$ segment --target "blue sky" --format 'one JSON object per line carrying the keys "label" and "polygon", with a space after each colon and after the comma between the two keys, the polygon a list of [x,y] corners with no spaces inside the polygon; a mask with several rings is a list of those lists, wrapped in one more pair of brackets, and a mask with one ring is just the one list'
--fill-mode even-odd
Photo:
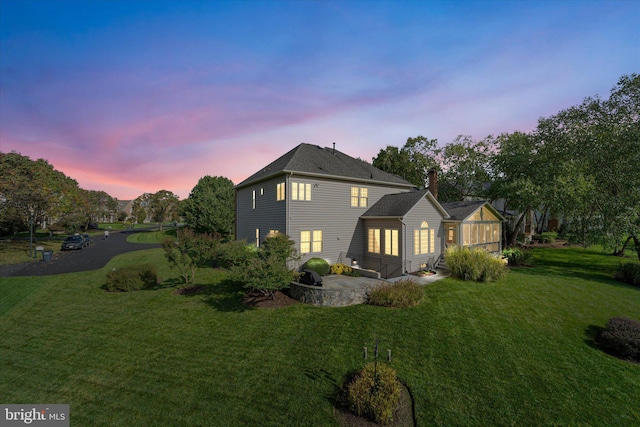
{"label": "blue sky", "polygon": [[203,175],[225,176],[237,183],[301,142],[336,147],[347,154],[369,160],[387,145],[402,146],[408,137],[423,135],[446,144],[462,133],[480,140],[490,134],[534,130],[537,120],[579,103],[588,95],[606,97],[621,75],[640,72],[640,1],[176,1],[105,1],[0,0],[0,149],[47,160],[87,189],[103,190],[122,200],[166,188],[184,198]]}

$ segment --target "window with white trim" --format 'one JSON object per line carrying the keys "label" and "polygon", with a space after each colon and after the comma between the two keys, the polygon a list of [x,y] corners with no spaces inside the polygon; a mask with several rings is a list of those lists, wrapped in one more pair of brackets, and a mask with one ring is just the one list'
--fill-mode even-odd
{"label": "window with white trim", "polygon": [[370,228],[368,230],[368,253],[375,253],[380,254],[380,229]]}
{"label": "window with white trim", "polygon": [[285,196],[286,194],[285,190],[286,186],[285,182],[283,182],[277,184],[277,201],[281,201],[285,200]]}
{"label": "window with white trim", "polygon": [[310,201],[311,199],[311,184],[307,183],[292,182],[292,189],[291,200]]}
{"label": "window with white trim", "polygon": [[385,229],[385,255],[398,256],[398,229]]}
{"label": "window with white trim", "polygon": [[429,227],[428,223],[425,221],[423,221],[419,229],[414,230],[414,255],[419,255],[431,253],[435,253],[435,229]]}
{"label": "window with white trim", "polygon": [[256,247],[260,247],[260,233],[259,228],[256,228],[255,231]]}
{"label": "window with white trim", "polygon": [[368,207],[368,188],[364,187],[351,187],[351,207]]}
{"label": "window with white trim", "polygon": [[255,209],[256,207],[256,192],[254,189],[252,192],[252,209]]}
{"label": "window with white trim", "polygon": [[322,252],[322,244],[323,234],[322,230],[302,230],[300,233],[300,254],[313,253],[317,253]]}

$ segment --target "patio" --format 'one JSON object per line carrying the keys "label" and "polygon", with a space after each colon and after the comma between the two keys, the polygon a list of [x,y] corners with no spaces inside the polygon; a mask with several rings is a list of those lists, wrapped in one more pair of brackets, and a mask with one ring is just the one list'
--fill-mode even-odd
{"label": "patio", "polygon": [[342,275],[328,275],[322,277],[323,281],[322,286],[317,286],[307,285],[295,282],[291,283],[290,290],[291,297],[303,303],[319,306],[332,307],[339,307],[366,303],[368,291],[386,282],[394,282],[405,279],[410,279],[421,284],[427,284],[441,279],[447,276],[446,272],[438,271],[436,275],[423,277],[411,276],[403,276],[391,279],[377,279],[365,277],[354,277]]}

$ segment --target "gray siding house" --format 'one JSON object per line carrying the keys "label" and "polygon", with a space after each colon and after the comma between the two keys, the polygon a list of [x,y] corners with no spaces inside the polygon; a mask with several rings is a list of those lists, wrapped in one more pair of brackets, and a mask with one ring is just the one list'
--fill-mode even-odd
{"label": "gray siding house", "polygon": [[[308,144],[300,144],[236,186],[236,238],[259,246],[272,233],[285,233],[295,242],[298,253],[303,256],[302,262],[313,257],[325,258],[329,263],[344,263],[378,271],[385,279],[433,266],[441,256],[447,238],[445,224],[453,224],[460,227],[459,233],[462,237],[464,219],[460,221],[456,217],[445,223],[451,216],[429,190],[419,190],[402,178],[382,171],[363,161],[351,157],[332,148],[325,148]],[[497,221],[503,220],[498,212],[491,210]]]}

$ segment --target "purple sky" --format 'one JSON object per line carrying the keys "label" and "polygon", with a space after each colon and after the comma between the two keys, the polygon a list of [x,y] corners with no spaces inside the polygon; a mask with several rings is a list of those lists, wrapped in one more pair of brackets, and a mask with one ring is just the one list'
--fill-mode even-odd
{"label": "purple sky", "polygon": [[203,175],[224,176],[237,183],[302,142],[335,148],[368,161],[387,145],[402,146],[408,137],[423,135],[446,144],[462,133],[480,140],[490,134],[534,130],[537,120],[579,103],[587,96],[599,95],[605,99],[621,75],[640,72],[640,1],[345,1],[122,1],[0,0],[0,152],[16,151],[33,159],[44,158],[86,189],[103,190],[120,199],[132,199],[144,193],[167,189],[185,198]]}

